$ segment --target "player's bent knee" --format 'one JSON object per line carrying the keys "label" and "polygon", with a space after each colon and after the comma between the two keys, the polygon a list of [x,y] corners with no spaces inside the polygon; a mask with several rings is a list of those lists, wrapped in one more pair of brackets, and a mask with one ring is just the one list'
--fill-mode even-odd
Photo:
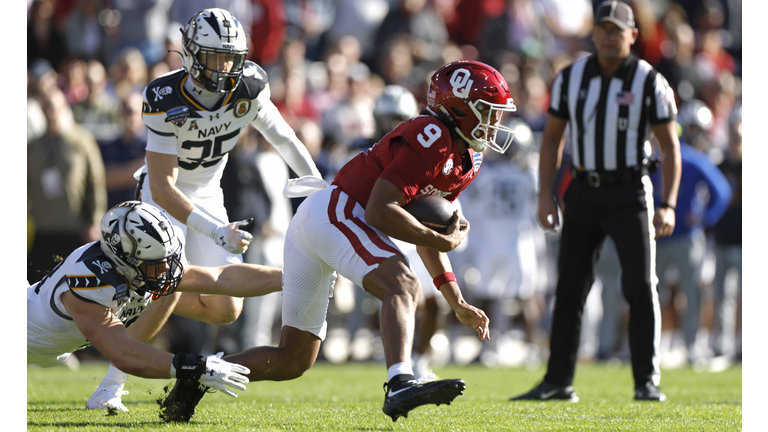
{"label": "player's bent knee", "polygon": [[391,257],[386,260],[375,270],[368,273],[363,279],[363,285],[366,290],[377,298],[382,299],[388,295],[406,298],[411,302],[418,302],[421,295],[421,285],[417,276],[410,270],[401,257]]}
{"label": "player's bent knee", "polygon": [[418,302],[421,295],[421,285],[419,280],[413,272],[408,271],[396,276],[396,279],[393,283],[391,292],[395,295],[408,297],[411,301]]}

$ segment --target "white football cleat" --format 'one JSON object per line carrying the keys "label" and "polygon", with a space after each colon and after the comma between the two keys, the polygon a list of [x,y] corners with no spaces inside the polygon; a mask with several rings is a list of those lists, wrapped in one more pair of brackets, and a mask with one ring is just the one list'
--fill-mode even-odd
{"label": "white football cleat", "polygon": [[128,412],[129,411],[123,404],[120,396],[129,394],[129,392],[124,390],[124,383],[121,384],[99,385],[86,404],[86,409],[93,410],[106,409],[111,408],[120,411]]}

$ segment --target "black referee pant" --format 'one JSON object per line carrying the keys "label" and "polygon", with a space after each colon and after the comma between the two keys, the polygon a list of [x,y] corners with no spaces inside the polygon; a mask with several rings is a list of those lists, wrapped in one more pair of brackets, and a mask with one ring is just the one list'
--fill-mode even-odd
{"label": "black referee pant", "polygon": [[659,362],[660,312],[655,271],[655,241],[652,237],[652,187],[648,176],[637,171],[632,179],[626,182],[595,187],[583,179],[573,178],[563,198],[564,210],[558,264],[559,275],[557,284],[550,343],[550,356],[544,382],[564,386],[572,385],[577,360],[583,309],[589,291],[594,281],[594,268],[606,234],[614,240],[622,269],[622,291],[630,307],[630,313],[628,334],[635,385],[640,386],[648,382],[657,385],[660,377]]}

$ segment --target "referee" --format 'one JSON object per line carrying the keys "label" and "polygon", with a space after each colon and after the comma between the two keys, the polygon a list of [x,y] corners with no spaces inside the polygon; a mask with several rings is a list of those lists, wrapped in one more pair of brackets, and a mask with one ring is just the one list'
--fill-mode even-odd
{"label": "referee", "polygon": [[[552,84],[550,105],[540,153],[540,190],[538,216],[543,228],[554,229],[559,225],[557,208],[552,192],[552,182],[562,156],[565,129],[568,124],[572,161],[572,180],[563,198],[563,222],[558,263],[559,279],[556,288],[547,372],[542,382],[529,392],[510,400],[579,400],[572,385],[574,377],[584,303],[594,280],[594,266],[606,234],[614,240],[622,268],[622,290],[630,308],[629,339],[636,400],[663,401],[667,398],[657,387],[660,379],[659,361],[660,314],[655,266],[655,238],[671,235],[675,225],[674,207],[676,202],[681,170],[681,155],[676,130],[676,109],[673,93],[665,78],[644,61],[629,53],[638,35],[631,8],[622,1],[605,1],[597,7],[592,37],[597,53],[577,61],[562,70]],[[663,184],[662,201],[654,213],[651,183],[648,176],[650,148],[649,138],[656,136],[660,149]]]}

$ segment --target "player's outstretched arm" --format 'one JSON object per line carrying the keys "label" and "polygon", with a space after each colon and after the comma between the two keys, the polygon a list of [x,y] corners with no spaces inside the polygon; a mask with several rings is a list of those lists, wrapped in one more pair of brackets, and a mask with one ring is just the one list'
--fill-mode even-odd
{"label": "player's outstretched arm", "polygon": [[280,268],[244,263],[215,267],[204,267],[191,265],[187,266],[178,290],[184,292],[189,292],[201,294],[216,294],[237,297],[256,297],[282,290],[282,271]]}
{"label": "player's outstretched arm", "polygon": [[300,176],[313,176],[318,178],[322,177],[307,148],[297,137],[295,133],[285,120],[269,97],[269,89],[267,88],[258,96],[261,106],[259,114],[252,124],[278,152],[292,170]]}
{"label": "player's outstretched arm", "polygon": [[79,300],[70,291],[62,294],[61,299],[66,309],[85,338],[89,341],[116,367],[126,373],[146,378],[170,378],[170,366],[173,355],[161,351],[147,344],[130,339],[127,329],[114,315],[111,310],[102,305]]}
{"label": "player's outstretched arm", "polygon": [[193,354],[180,353],[175,355],[161,351],[147,344],[130,339],[127,330],[109,309],[101,305],[83,301],[66,291],[61,298],[64,305],[85,338],[93,344],[116,367],[126,373],[145,378],[192,378],[207,386],[212,387],[234,397],[238,396],[225,386],[245,391],[245,384],[249,381],[246,375],[250,373],[249,369],[241,365],[227,362],[221,359],[222,353],[206,357]]}

